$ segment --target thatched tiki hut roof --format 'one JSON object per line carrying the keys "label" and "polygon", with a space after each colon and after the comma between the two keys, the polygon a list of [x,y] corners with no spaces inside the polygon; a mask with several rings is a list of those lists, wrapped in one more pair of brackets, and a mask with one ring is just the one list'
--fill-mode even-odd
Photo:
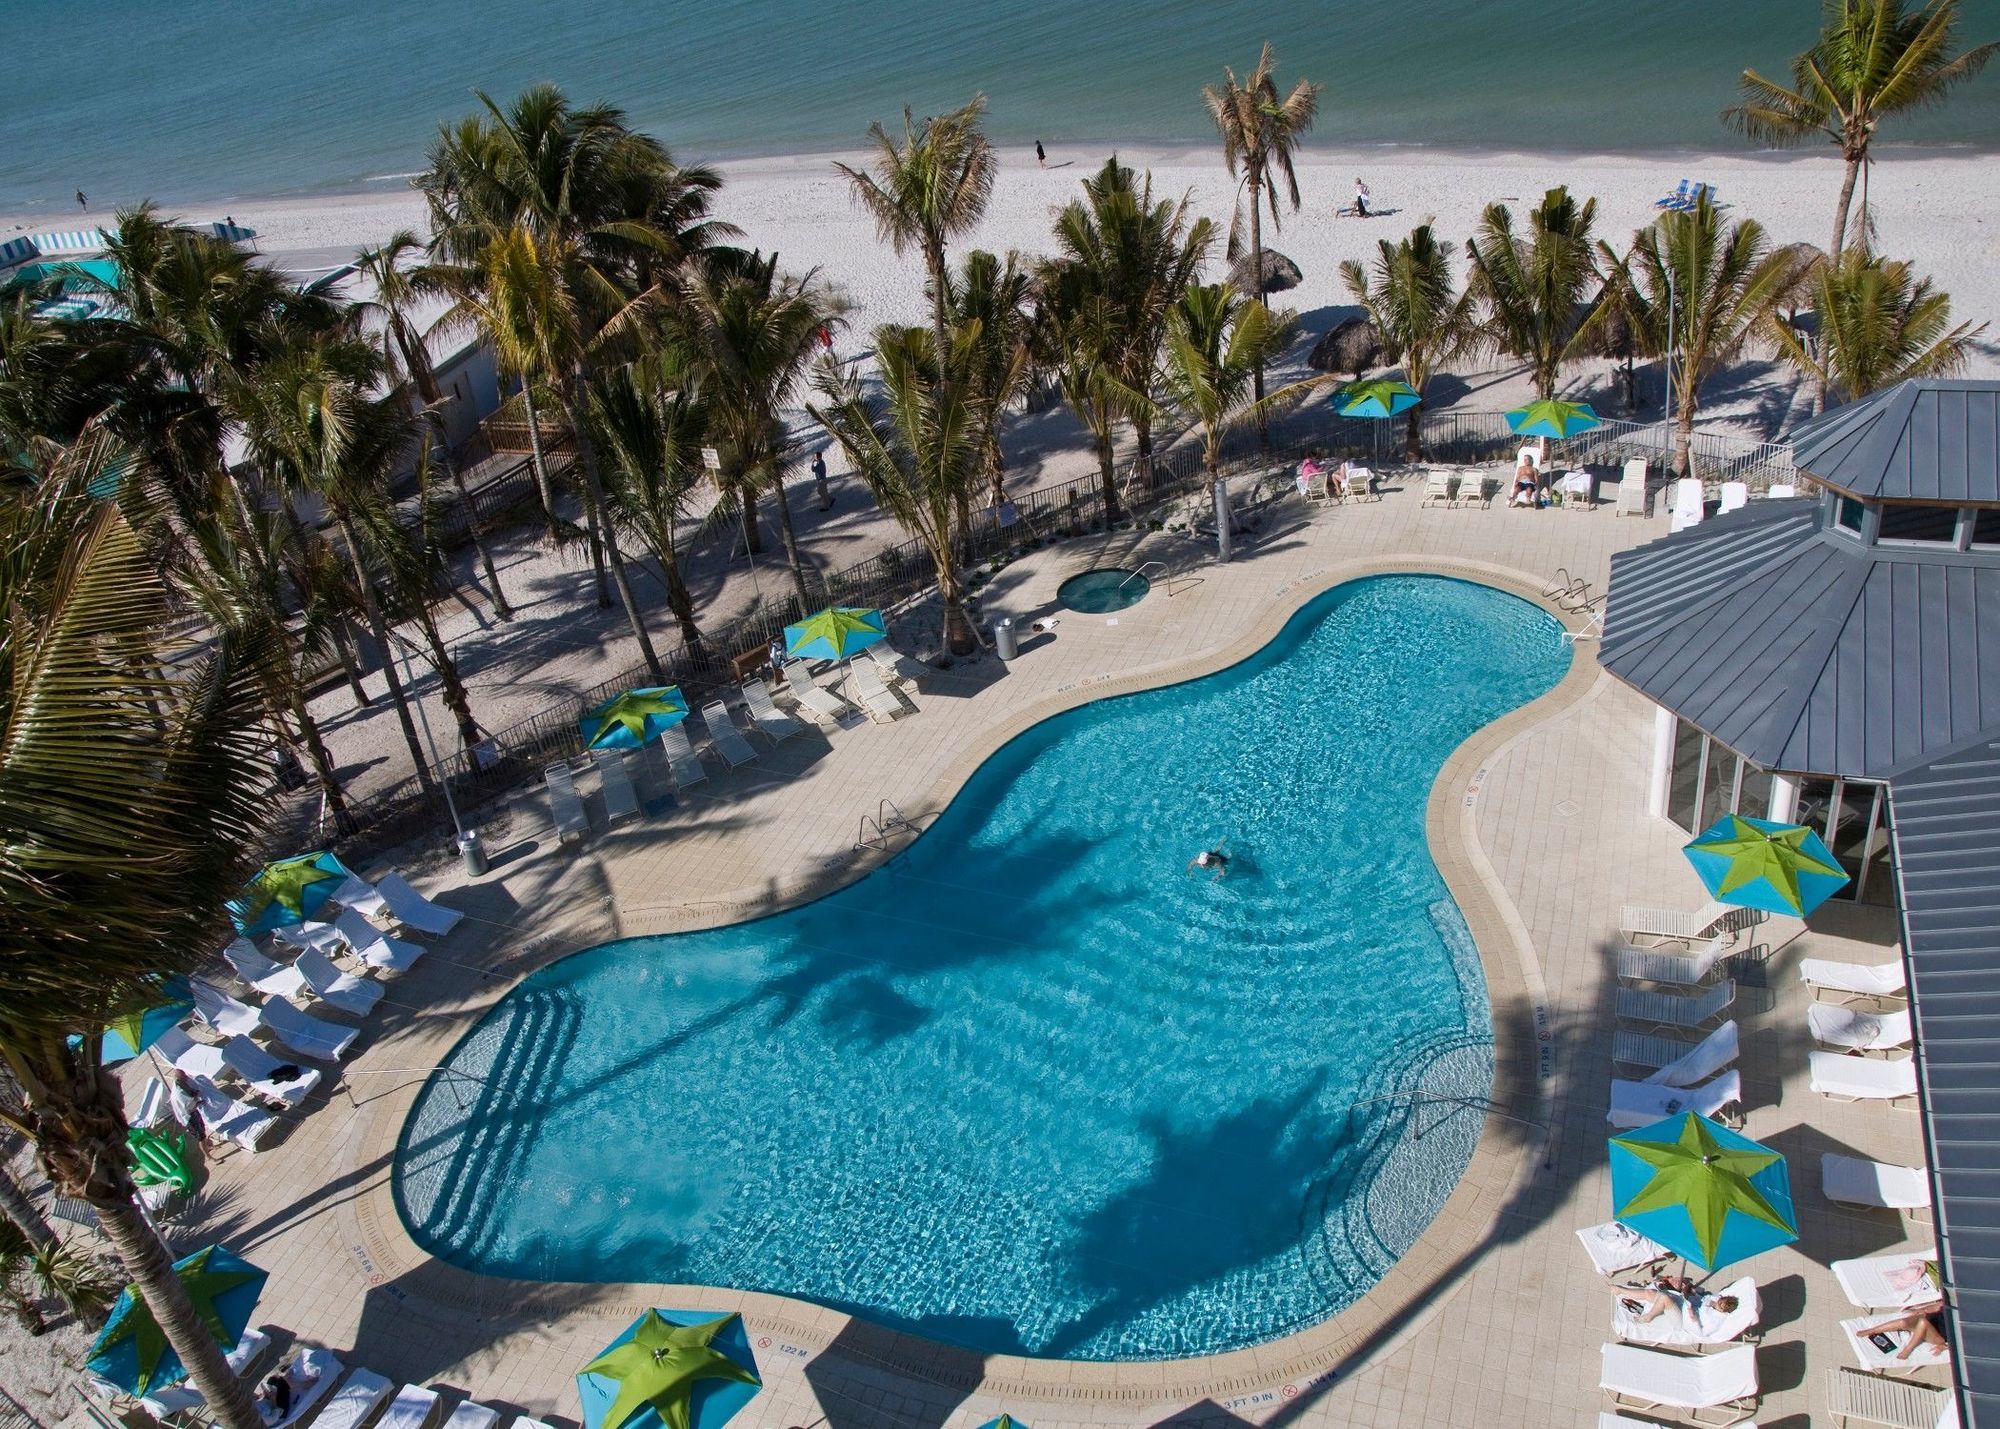
{"label": "thatched tiki hut roof", "polygon": [[1329,373],[1358,375],[1367,369],[1399,360],[1400,354],[1387,347],[1373,323],[1365,317],[1351,317],[1335,325],[1314,347],[1307,358],[1308,365],[1316,370]]}
{"label": "thatched tiki hut roof", "polygon": [[[1268,248],[1262,252],[1264,281],[1261,289],[1267,295],[1284,291],[1296,287],[1302,279],[1302,272],[1296,263],[1284,254]],[[1240,291],[1253,293],[1257,291],[1251,253],[1245,252],[1230,266],[1229,281]]]}

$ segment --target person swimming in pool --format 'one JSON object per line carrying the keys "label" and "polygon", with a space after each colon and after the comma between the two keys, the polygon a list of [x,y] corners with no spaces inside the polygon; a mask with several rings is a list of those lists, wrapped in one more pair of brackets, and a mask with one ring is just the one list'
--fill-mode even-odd
{"label": "person swimming in pool", "polygon": [[1216,848],[1201,851],[1187,864],[1187,871],[1192,872],[1198,869],[1206,869],[1211,871],[1212,878],[1219,879],[1227,874],[1230,861],[1226,842]]}

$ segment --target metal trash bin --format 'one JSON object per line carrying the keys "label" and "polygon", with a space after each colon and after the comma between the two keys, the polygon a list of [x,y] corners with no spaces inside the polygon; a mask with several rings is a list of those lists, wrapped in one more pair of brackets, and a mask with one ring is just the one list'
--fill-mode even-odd
{"label": "metal trash bin", "polygon": [[1008,662],[1018,657],[1018,650],[1015,625],[1012,617],[1004,617],[997,621],[994,628],[995,642],[995,651],[999,659]]}
{"label": "metal trash bin", "polygon": [[475,829],[464,830],[458,837],[457,844],[464,872],[469,876],[476,877],[484,875],[489,869],[480,833]]}

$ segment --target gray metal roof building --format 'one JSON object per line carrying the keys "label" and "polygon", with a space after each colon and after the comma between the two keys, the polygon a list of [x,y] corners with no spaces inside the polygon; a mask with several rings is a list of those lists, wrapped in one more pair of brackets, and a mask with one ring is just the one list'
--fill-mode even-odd
{"label": "gray metal roof building", "polygon": [[2000,503],[2000,385],[1989,381],[1910,380],[1828,413],[1801,427],[1792,441],[1795,466],[1825,483],[1857,497],[1894,501]]}

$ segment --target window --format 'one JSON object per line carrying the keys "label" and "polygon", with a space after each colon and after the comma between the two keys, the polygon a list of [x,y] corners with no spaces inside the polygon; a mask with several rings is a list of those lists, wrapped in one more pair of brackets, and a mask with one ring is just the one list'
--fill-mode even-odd
{"label": "window", "polygon": [[1740,783],[1735,812],[1750,817],[1764,818],[1768,816],[1774,781],[1771,773],[1745,761],[1742,766]]}
{"label": "window", "polygon": [[1666,811],[1669,820],[1691,833],[1698,833],[1731,811],[1759,818],[1767,816],[1773,781],[1772,775],[1745,760],[1686,720],[1677,718],[1670,764]]}
{"label": "window", "polygon": [[1737,771],[1740,761],[1733,751],[1718,741],[1711,739],[1707,741],[1703,783],[1695,829],[1705,829],[1724,814],[1731,811],[1734,797]]}
{"label": "window", "polygon": [[1955,543],[1959,509],[1954,507],[1907,505],[1886,505],[1881,508],[1878,539],[1884,541],[1907,541],[1950,545]]}
{"label": "window", "polygon": [[1972,543],[1976,546],[2000,546],[2000,507],[1975,510],[1973,517]]}
{"label": "window", "polygon": [[1704,738],[1700,730],[1685,719],[1677,719],[1667,804],[1667,815],[1670,820],[1689,832],[1698,831],[1695,822],[1697,797]]}
{"label": "window", "polygon": [[1865,508],[1859,500],[1853,497],[1843,495],[1838,497],[1837,506],[1837,522],[1840,527],[1857,534],[1861,532],[1865,515]]}
{"label": "window", "polygon": [[1881,785],[1861,781],[1808,778],[1801,780],[1796,822],[1819,833],[1852,881],[1832,896],[1840,900],[1893,905],[1898,897],[1891,854],[1891,835],[1887,794]]}

